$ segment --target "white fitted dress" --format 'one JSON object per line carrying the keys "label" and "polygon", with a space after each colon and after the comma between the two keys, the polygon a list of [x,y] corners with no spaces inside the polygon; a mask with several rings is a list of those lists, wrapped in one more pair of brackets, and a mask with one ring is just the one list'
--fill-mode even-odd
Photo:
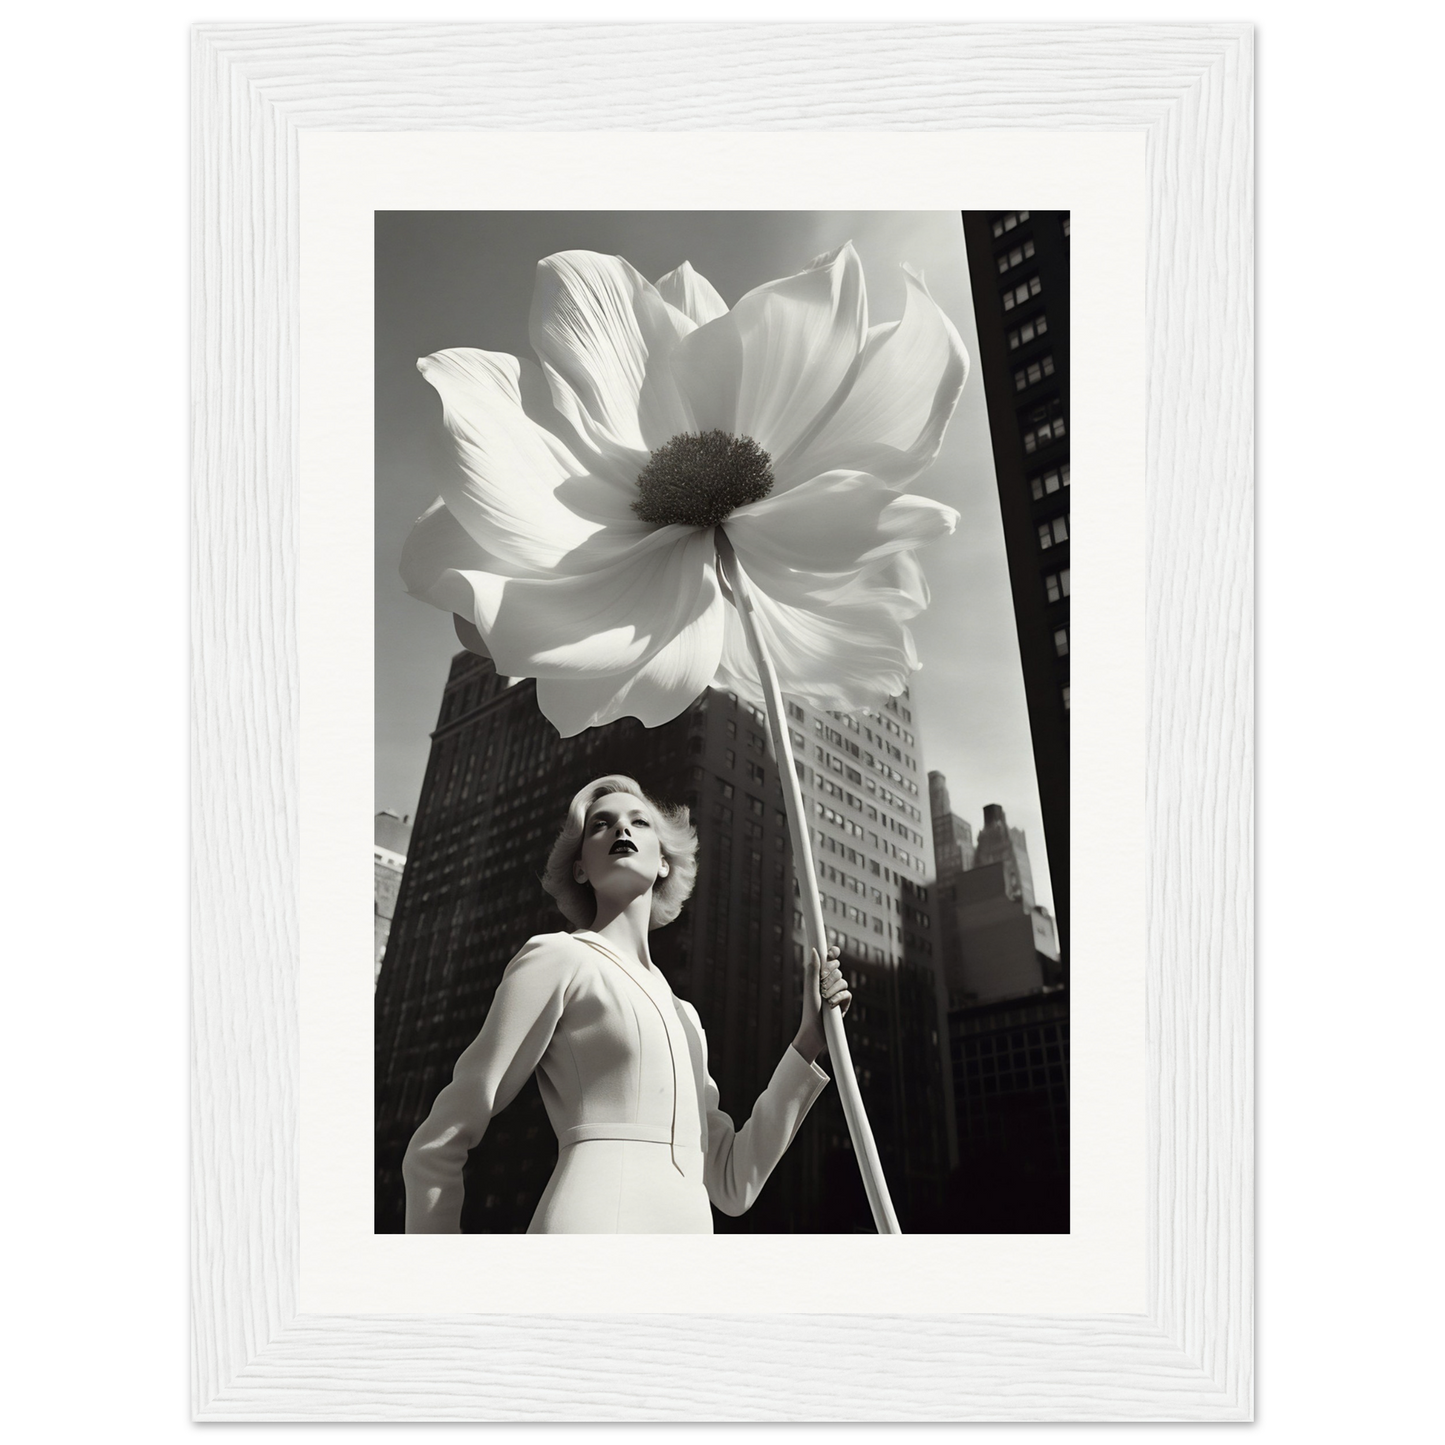
{"label": "white fitted dress", "polygon": [[558,1143],[558,1161],[528,1229],[533,1233],[712,1233],[710,1202],[729,1215],[750,1207],[829,1077],[790,1046],[741,1129],[718,1106],[718,1090],[708,1073],[706,1039],[694,1008],[674,995],[661,972],[626,957],[593,932],[533,937],[507,966],[480,1034],[465,1051],[405,1153],[406,1232],[458,1232],[463,1195],[462,1168],[494,1114],[508,1105],[534,1070]]}

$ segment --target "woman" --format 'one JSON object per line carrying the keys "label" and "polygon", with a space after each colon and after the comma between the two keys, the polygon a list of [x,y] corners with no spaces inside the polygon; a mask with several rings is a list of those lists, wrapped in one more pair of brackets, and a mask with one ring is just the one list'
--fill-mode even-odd
{"label": "woman", "polygon": [[732,1216],[749,1209],[829,1077],[814,1062],[824,1046],[821,1002],[845,1011],[852,999],[830,948],[821,975],[816,951],[805,984],[801,1027],[742,1129],[718,1108],[718,1091],[708,1073],[705,1036],[694,1008],[674,995],[649,955],[648,932],[675,919],[694,886],[697,840],[685,809],[670,810],[649,799],[633,779],[613,775],[589,783],[573,800],[542,884],[577,931],[534,936],[507,966],[480,1034],[465,1052],[406,1151],[407,1233],[458,1232],[463,1193],[462,1167],[493,1116],[510,1102],[534,1069],[559,1145],[559,1159],[530,1224],[531,1233],[712,1233],[710,1202]]}

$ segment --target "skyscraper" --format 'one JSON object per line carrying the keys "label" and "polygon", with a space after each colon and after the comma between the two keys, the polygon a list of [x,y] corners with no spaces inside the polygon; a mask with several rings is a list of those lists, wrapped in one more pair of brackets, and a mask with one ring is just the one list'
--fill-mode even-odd
{"label": "skyscraper", "polygon": [[1069,1024],[1068,992],[1062,987],[1052,918],[1035,899],[1026,836],[1010,826],[996,802],[986,806],[976,848],[961,849],[961,840],[973,832],[952,809],[944,774],[928,773],[929,790],[939,867],[935,892],[939,945],[949,986],[948,1046],[959,1168],[950,1178],[940,1228],[981,1234],[1058,1233],[1068,1230]]}
{"label": "skyscraper", "polygon": [[940,872],[935,888],[944,975],[951,1004],[983,1003],[994,998],[1015,998],[1059,983],[1058,952],[1049,910],[1035,902],[1027,841],[1020,829],[1010,827],[999,805],[987,803],[972,867]]}
{"label": "skyscraper", "polygon": [[975,855],[972,827],[963,817],[952,812],[946,779],[942,773],[931,770],[928,775],[934,856],[938,878],[942,880],[973,867]]}
{"label": "skyscraper", "polygon": [[383,810],[374,817],[374,981],[379,975],[404,868],[411,830],[409,821],[388,810]]}
{"label": "skyscraper", "polygon": [[[952,1089],[946,1038],[946,1000],[931,889],[921,764],[911,701],[906,691],[875,716],[854,717],[820,713],[794,700],[788,702],[789,726],[797,771],[808,808],[829,941],[840,946],[854,998],[847,1025],[851,1053],[896,1208],[904,1228],[932,1228],[955,1152]],[[840,1230],[873,1230],[835,1089],[821,1101],[827,1154],[819,1171],[828,1184],[822,1227]],[[801,912],[794,911],[794,950],[801,960],[803,944]]]}
{"label": "skyscraper", "polygon": [[937,872],[935,895],[941,969],[952,1005],[1027,994],[1062,982],[1052,916],[1035,899],[1025,834],[1008,826],[1002,806],[986,804],[982,826],[968,867],[960,866],[964,855],[956,839],[968,824],[951,813],[946,781],[942,773],[930,773]]}
{"label": "skyscraper", "polygon": [[1025,835],[1009,826],[1002,806],[988,804],[969,865],[963,868],[957,839],[968,824],[952,813],[945,776],[929,773],[938,878],[935,893],[942,971],[948,982],[948,1053],[960,1168],[950,1179],[941,1227],[970,1232],[1067,1232],[1069,1225],[1069,1008],[1051,917],[1035,900]]}
{"label": "skyscraper", "polygon": [[1065,976],[1069,957],[1069,708],[1070,704],[1069,399],[1070,319],[1069,212],[1006,211],[962,213],[983,376],[1040,797]]}
{"label": "skyscraper", "polygon": [[[700,866],[694,895],[677,920],[652,936],[653,955],[676,992],[696,1005],[708,1032],[711,1068],[725,1109],[744,1119],[798,1027],[803,943],[780,787],[762,712],[724,692],[710,690],[674,721],[649,731],[630,718],[563,740],[536,708],[534,683],[509,684],[478,656],[454,657],[435,732],[376,1002],[376,1228],[393,1232],[402,1226],[401,1153],[462,1050],[479,1029],[504,966],[529,935],[568,927],[539,886],[546,856],[576,789],[601,773],[627,773],[661,800],[688,805],[700,836]],[[949,1140],[942,1107],[949,1081],[939,1045],[947,1030],[938,1000],[915,736],[906,695],[875,718],[841,719],[789,703],[791,762],[803,782],[830,939],[839,944],[856,995],[848,1026],[856,1066],[900,1216],[928,1205],[940,1189]],[[869,1227],[866,1205],[858,1216],[847,1180],[855,1175],[835,1090],[808,1120],[753,1210],[736,1220],[717,1216],[718,1229],[778,1231]],[[524,1230],[555,1160],[555,1148],[534,1082],[491,1125],[467,1167],[463,1229],[499,1232]]]}
{"label": "skyscraper", "polygon": [[991,804],[984,807],[984,826],[980,832],[975,851],[974,867],[980,868],[997,864],[1001,866],[1004,890],[1007,897],[1020,901],[1026,910],[1032,910],[1035,902],[1025,837],[1021,830],[1008,827],[1002,806]]}

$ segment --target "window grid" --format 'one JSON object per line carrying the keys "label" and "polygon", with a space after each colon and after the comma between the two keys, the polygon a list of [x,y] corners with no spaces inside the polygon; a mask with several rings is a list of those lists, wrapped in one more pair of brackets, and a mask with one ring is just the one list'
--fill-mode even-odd
{"label": "window grid", "polygon": [[1046,314],[1041,313],[1007,334],[1010,350],[1017,349],[1047,332],[1048,326]]}
{"label": "window grid", "polygon": [[1040,549],[1045,550],[1068,541],[1069,536],[1066,516],[1061,515],[1039,524],[1037,528]]}
{"label": "window grid", "polygon": [[1051,353],[1038,360],[1016,370],[1014,376],[1016,391],[1022,391],[1048,377],[1054,375],[1055,368],[1052,354]]}
{"label": "window grid", "polygon": [[1041,279],[1036,275],[1004,292],[1002,296],[1003,310],[1009,311],[1041,293]]}
{"label": "window grid", "polygon": [[1025,452],[1031,454],[1039,448],[1066,435],[1062,403],[1057,397],[1044,404],[1034,408],[1020,416],[1021,425],[1026,428],[1022,437]]}
{"label": "window grid", "polygon": [[1041,500],[1045,495],[1052,494],[1070,485],[1069,464],[1065,463],[1031,479],[1031,492],[1033,500]]}
{"label": "window grid", "polygon": [[1065,436],[1065,422],[1061,416],[1052,421],[1043,423],[1025,434],[1023,440],[1026,453],[1033,453],[1041,446]]}
{"label": "window grid", "polygon": [[993,222],[993,235],[996,239],[1009,231],[1014,229],[1021,223],[1028,220],[1030,213],[1026,211],[1005,214]]}
{"label": "window grid", "polygon": [[997,263],[999,274],[1003,274],[1021,264],[1024,260],[1032,258],[1035,254],[1035,247],[1032,239],[1027,239],[1019,246],[1014,247],[1009,251],[998,256]]}

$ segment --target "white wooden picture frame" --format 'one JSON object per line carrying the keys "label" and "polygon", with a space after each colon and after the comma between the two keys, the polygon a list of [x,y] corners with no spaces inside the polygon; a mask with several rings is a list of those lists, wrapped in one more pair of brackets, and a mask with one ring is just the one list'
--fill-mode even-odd
{"label": "white wooden picture frame", "polygon": [[[1253,1411],[1252,776],[1252,30],[1243,25],[213,25],[193,34],[194,772],[192,1146],[193,1410],[203,1420],[1250,1420]],[[1134,132],[1146,147],[1147,520],[1147,1019],[1148,1307],[1138,1315],[311,1315],[299,1312],[300,1068],[297,562],[300,296],[298,143],[301,131],[528,130],[1016,130]]]}

